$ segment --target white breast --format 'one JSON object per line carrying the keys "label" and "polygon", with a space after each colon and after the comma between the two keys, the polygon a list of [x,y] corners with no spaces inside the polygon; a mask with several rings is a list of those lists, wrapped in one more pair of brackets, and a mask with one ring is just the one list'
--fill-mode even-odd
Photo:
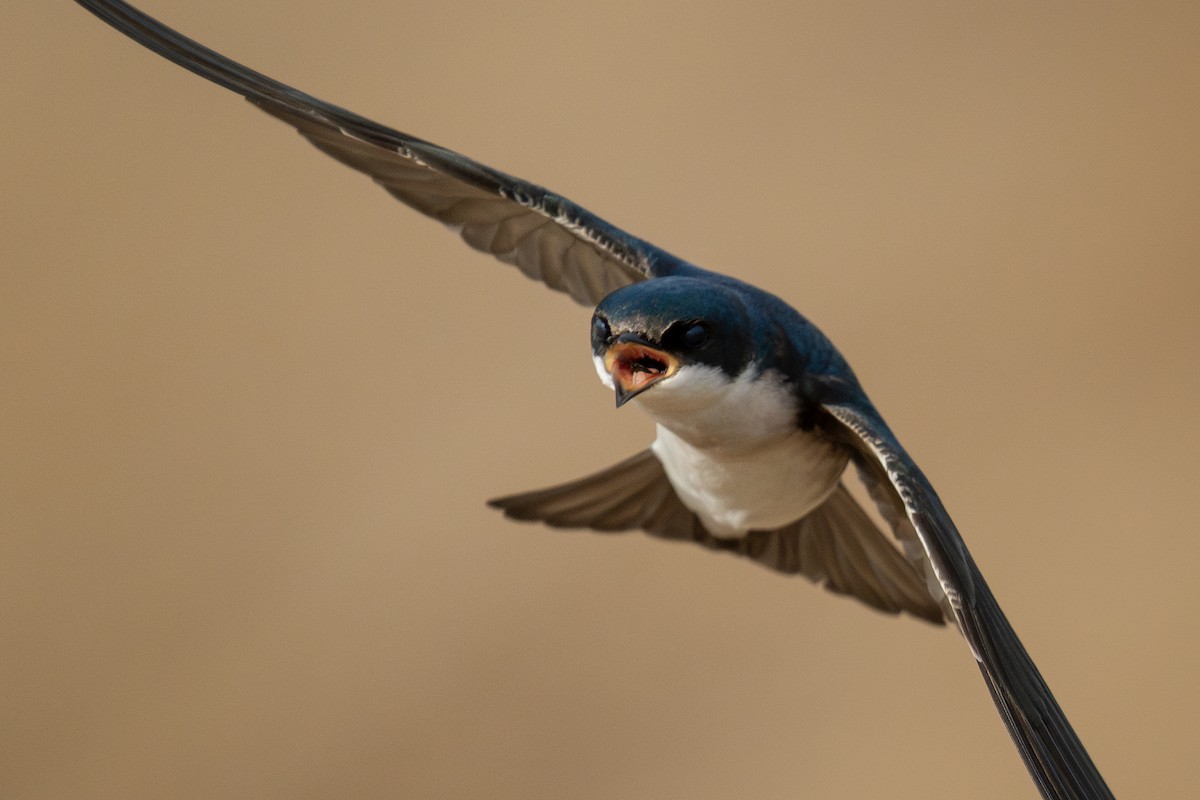
{"label": "white breast", "polygon": [[798,401],[778,376],[751,369],[731,380],[717,369],[688,365],[634,399],[658,422],[654,451],[681,500],[715,536],[737,537],[751,530],[771,530],[794,522],[822,503],[833,492],[848,460],[847,453],[822,437],[797,428]]}
{"label": "white breast", "polygon": [[746,451],[734,452],[694,447],[660,424],[653,448],[682,502],[700,518],[715,536],[738,537],[751,530],[773,530],[800,519],[822,503],[832,493],[847,463],[847,455],[825,440],[799,430],[788,436]]}

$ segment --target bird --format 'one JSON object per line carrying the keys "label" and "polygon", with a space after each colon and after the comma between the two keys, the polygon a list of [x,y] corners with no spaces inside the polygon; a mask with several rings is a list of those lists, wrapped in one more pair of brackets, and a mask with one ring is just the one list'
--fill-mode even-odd
{"label": "bird", "polygon": [[[796,574],[883,611],[956,627],[964,638],[1011,737],[1039,793],[1048,800],[1101,800],[1112,793],[1002,610],[932,485],[881,416],[845,359],[819,329],[783,299],[731,276],[701,268],[617,227],[558,194],[306,94],[209,49],[120,0],[75,0],[78,4],[141,45],[242,97],[293,128],[325,154],[369,177],[401,202],[453,229],[466,243],[593,310],[589,337],[595,369],[619,406],[638,405],[655,421],[655,439],[647,449],[595,474],[549,488],[497,498],[489,503],[512,519],[607,532],[634,530],[741,556],[781,573]],[[884,534],[845,485],[851,464],[892,535]]]}

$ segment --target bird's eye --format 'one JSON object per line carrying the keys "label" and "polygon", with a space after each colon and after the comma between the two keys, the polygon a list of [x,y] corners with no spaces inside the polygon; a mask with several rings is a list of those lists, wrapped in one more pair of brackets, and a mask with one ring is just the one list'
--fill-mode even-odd
{"label": "bird's eye", "polygon": [[607,341],[611,336],[611,330],[607,321],[603,317],[595,316],[592,322],[592,334],[593,338],[602,341]]}
{"label": "bird's eye", "polygon": [[682,334],[682,341],[688,348],[696,348],[701,346],[707,341],[709,334],[709,330],[708,326],[701,322],[697,322],[686,328]]}

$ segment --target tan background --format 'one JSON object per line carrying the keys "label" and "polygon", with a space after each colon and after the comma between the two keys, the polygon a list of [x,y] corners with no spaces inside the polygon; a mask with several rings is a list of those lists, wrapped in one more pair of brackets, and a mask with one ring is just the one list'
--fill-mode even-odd
{"label": "tan background", "polygon": [[[679,545],[507,524],[482,501],[605,467],[648,443],[651,425],[636,410],[614,411],[587,358],[587,312],[478,255],[232,96],[139,49],[69,2],[10,2],[0,34],[3,271],[0,275],[0,794],[7,798],[558,798],[1034,797],[963,643],[951,632],[879,615],[793,580]],[[1193,2],[1105,6],[1026,3],[696,5],[145,0],[147,9],[201,41],[321,96],[551,187],[686,258],[748,279],[790,299],[834,338],[947,502],[1007,610],[1119,797],[1185,797],[1200,794],[1198,522],[1200,367],[1200,10]]]}

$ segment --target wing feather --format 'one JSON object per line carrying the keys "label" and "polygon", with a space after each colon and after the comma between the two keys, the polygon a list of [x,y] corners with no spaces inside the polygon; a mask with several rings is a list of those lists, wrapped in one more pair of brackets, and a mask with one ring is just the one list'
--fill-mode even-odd
{"label": "wing feather", "polygon": [[400,201],[458,231],[468,245],[518,267],[524,274],[572,297],[578,302],[592,307],[613,290],[637,281],[674,274],[704,274],[701,270],[622,230],[568,200],[543,188],[486,166],[450,150],[390,128],[323,101],[241,65],[167,27],[121,0],[76,0],[82,6],[143,46],[219,85],[236,92],[267,113],[293,126],[309,142],[346,166],[366,174]]}
{"label": "wing feather", "polygon": [[841,429],[841,438],[853,447],[855,459],[883,513],[896,526],[898,539],[916,539],[922,549],[918,556],[927,563],[942,595],[942,605],[952,616],[970,646],[996,706],[1036,785],[1047,800],[1111,800],[1112,794],[996,600],[933,488],[868,401],[861,397],[854,401],[825,404],[824,409]]}

